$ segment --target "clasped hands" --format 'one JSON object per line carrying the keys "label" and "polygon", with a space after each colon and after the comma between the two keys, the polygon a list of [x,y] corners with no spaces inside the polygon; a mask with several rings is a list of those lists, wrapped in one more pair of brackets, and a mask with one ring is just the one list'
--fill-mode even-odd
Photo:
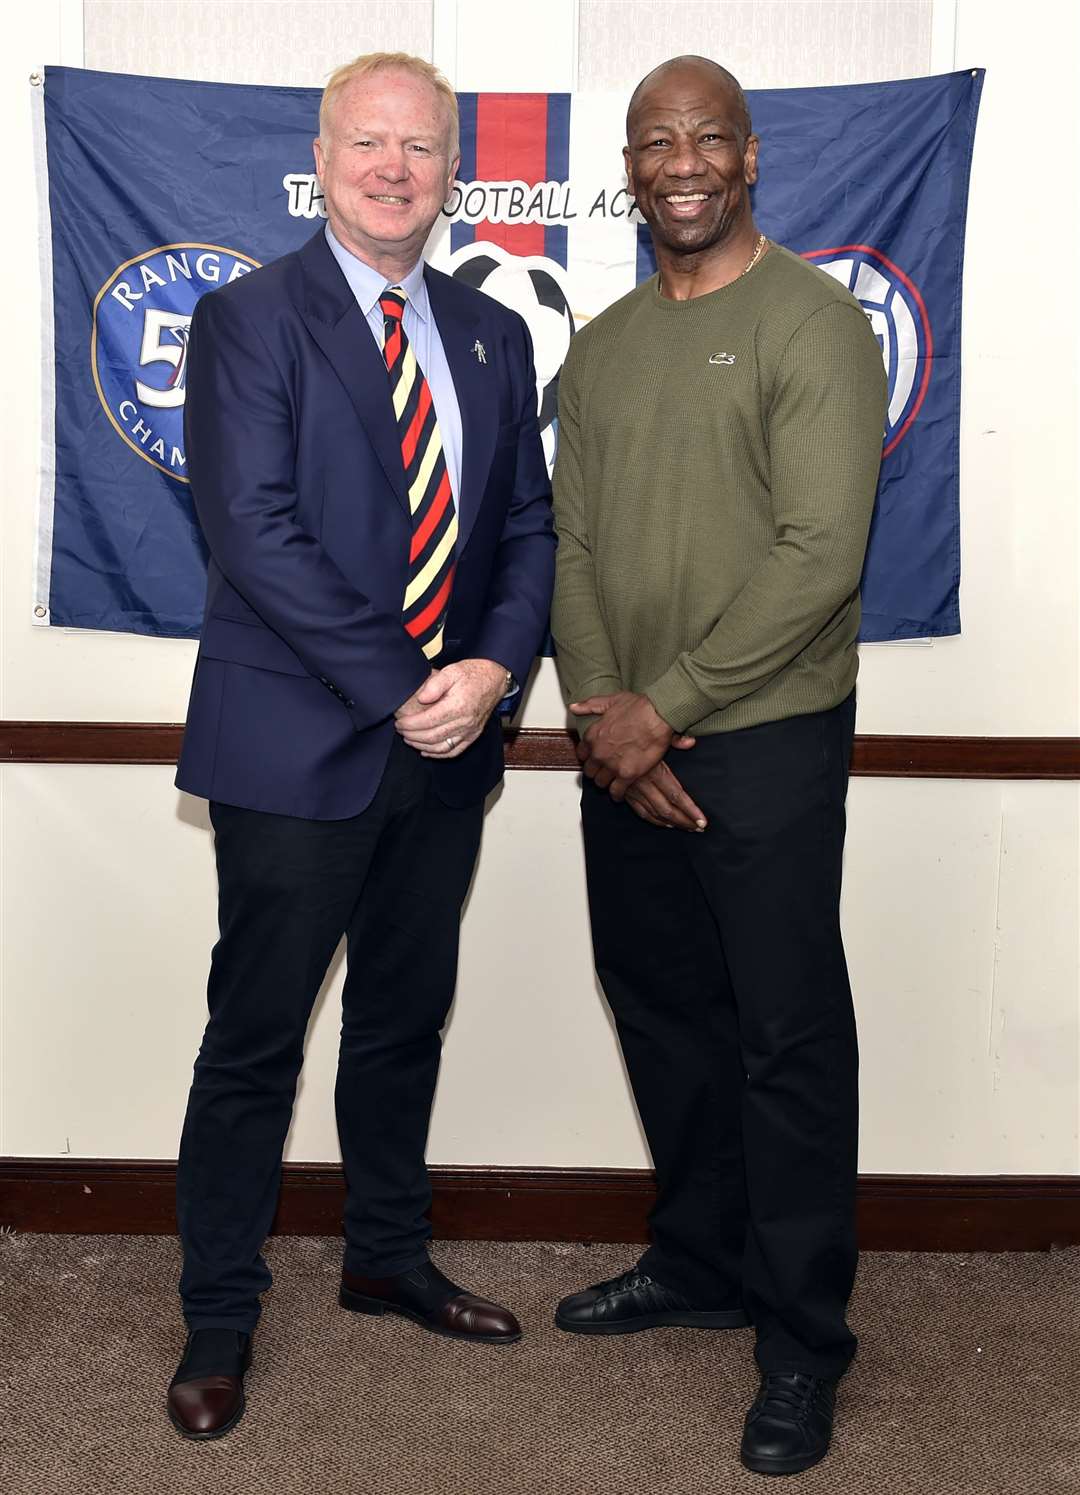
{"label": "clasped hands", "polygon": [[[569,709],[576,715],[598,716],[576,748],[584,773],[617,801],[625,800],[640,818],[656,826],[700,832],[706,828],[706,817],[662,759],[669,747],[685,750],[695,746],[695,738],[676,733],[658,714],[647,697],[626,691],[572,703]],[[476,740],[505,691],[506,673],[501,665],[486,659],[469,659],[437,669],[395,712],[395,728],[407,743],[426,757],[447,760],[458,756]]]}
{"label": "clasped hands", "polygon": [[585,732],[576,750],[584,772],[601,789],[607,789],[615,801],[625,801],[640,818],[655,826],[701,832],[706,828],[706,817],[662,759],[670,746],[684,751],[694,746],[697,739],[673,731],[645,696],[626,690],[609,695],[595,696],[569,705],[574,715],[600,717]]}
{"label": "clasped hands", "polygon": [[488,659],[467,659],[432,671],[423,684],[395,712],[395,728],[406,742],[425,757],[445,760],[459,756],[477,739],[494,709],[506,691],[507,671],[500,665]]}

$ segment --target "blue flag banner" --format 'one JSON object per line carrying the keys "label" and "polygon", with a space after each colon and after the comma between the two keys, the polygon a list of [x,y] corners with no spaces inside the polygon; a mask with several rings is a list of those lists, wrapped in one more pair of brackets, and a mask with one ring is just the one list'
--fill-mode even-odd
{"label": "blue flag banner", "polygon": [[[44,238],[45,440],[34,602],[35,624],[178,637],[198,636],[205,583],[205,548],[192,505],[183,436],[187,333],[198,297],[301,245],[325,220],[311,153],[319,102],[318,90],[202,83],[49,67],[42,90],[48,224]],[[863,585],[864,640],[935,637],[959,632],[958,447],[962,265],[970,158],[983,73],[977,71],[891,83],[757,92],[748,96],[762,151],[753,208],[761,229],[848,286],[866,310],[882,349],[890,396],[880,485]],[[536,352],[538,405],[549,461],[557,448],[557,376],[573,331],[654,271],[649,236],[627,194],[621,161],[625,99],[602,95],[461,94],[462,159],[454,189],[427,248],[430,262],[514,306],[529,322]]]}

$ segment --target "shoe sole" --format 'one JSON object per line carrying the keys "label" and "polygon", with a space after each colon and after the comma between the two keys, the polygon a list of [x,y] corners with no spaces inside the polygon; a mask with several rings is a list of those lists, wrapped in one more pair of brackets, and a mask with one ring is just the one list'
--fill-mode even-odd
{"label": "shoe sole", "polygon": [[566,1319],[555,1313],[556,1327],[566,1332],[599,1335],[612,1335],[632,1333],[663,1327],[683,1327],[719,1330],[748,1327],[751,1321],[743,1310],[713,1311],[699,1311],[656,1313],[638,1316],[631,1320],[604,1322],[582,1322]]}
{"label": "shoe sole", "polygon": [[433,1325],[416,1312],[403,1306],[386,1303],[382,1300],[368,1297],[342,1287],[339,1292],[339,1305],[346,1310],[372,1316],[397,1315],[413,1321],[429,1332],[448,1338],[468,1342],[501,1345],[517,1343],[523,1338],[521,1333],[509,1335],[490,1335],[472,1334],[446,1329]]}
{"label": "shoe sole", "polygon": [[820,1463],[829,1452],[828,1444],[823,1450],[811,1456],[797,1456],[786,1458],[746,1455],[740,1451],[740,1461],[744,1467],[753,1472],[766,1475],[782,1476],[800,1473]]}

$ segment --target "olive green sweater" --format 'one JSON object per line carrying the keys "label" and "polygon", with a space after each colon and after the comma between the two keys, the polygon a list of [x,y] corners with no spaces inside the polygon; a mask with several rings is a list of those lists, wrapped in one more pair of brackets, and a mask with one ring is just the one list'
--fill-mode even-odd
{"label": "olive green sweater", "polygon": [[645,694],[672,728],[706,735],[833,707],[850,693],[857,671],[858,589],[879,468],[887,388],[880,351],[861,307],[836,280],[775,245],[751,272],[716,292],[681,302],[663,298],[653,276],[575,335],[560,378],[558,452],[553,486],[559,545],[552,627],[567,700],[626,689]]}

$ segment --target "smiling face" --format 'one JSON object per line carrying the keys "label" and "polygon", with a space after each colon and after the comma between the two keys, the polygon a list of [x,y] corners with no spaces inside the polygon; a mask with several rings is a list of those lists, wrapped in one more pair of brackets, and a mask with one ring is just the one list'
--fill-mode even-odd
{"label": "smiling face", "polygon": [[331,229],[342,244],[364,261],[391,277],[407,272],[419,259],[429,233],[448,195],[459,160],[451,156],[450,125],[447,109],[439,93],[424,79],[403,71],[383,69],[351,80],[333,100],[324,132],[314,143],[316,169],[321,182]]}
{"label": "smiling face", "polygon": [[748,188],[757,180],[757,137],[749,133],[745,106],[719,69],[696,63],[681,63],[660,69],[641,86],[628,113],[628,142],[624,155],[630,190],[659,247],[677,255],[695,254],[728,244],[740,231],[752,229]]}

